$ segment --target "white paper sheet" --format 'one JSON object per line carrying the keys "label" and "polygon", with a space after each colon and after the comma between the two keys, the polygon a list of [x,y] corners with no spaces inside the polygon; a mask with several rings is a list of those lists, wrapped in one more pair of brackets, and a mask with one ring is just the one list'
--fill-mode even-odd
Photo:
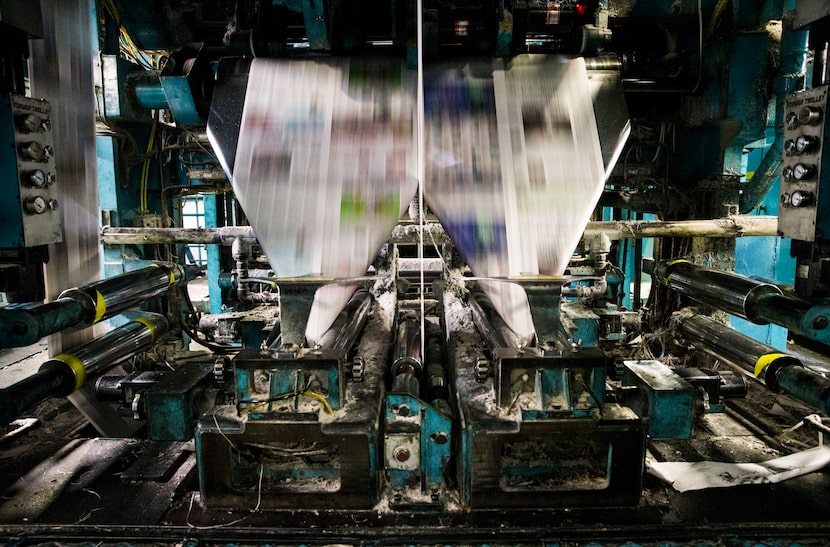
{"label": "white paper sheet", "polygon": [[759,463],[727,463],[710,461],[692,462],[658,462],[652,460],[648,462],[648,472],[671,485],[674,489],[680,492],[710,488],[718,488],[752,484],[776,483],[820,470],[830,463],[830,446],[823,445],[817,448],[803,451]]}

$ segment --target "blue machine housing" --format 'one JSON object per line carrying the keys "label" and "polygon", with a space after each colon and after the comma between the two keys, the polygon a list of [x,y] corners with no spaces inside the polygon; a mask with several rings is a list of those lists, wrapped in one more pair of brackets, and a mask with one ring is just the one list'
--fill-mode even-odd
{"label": "blue machine housing", "polygon": [[389,393],[386,397],[384,428],[384,457],[388,482],[392,492],[392,500],[394,504],[432,503],[441,501],[441,493],[450,459],[452,443],[452,423],[451,418],[423,400],[408,394]]}
{"label": "blue machine housing", "polygon": [[298,507],[331,508],[370,508],[377,502],[379,427],[382,398],[382,373],[374,368],[365,371],[362,382],[345,383],[343,352],[305,350],[289,355],[250,350],[240,352],[233,362],[236,373],[237,406],[220,406],[201,419],[195,436],[202,497],[208,507],[231,508],[256,504],[259,499],[263,509],[286,509]]}

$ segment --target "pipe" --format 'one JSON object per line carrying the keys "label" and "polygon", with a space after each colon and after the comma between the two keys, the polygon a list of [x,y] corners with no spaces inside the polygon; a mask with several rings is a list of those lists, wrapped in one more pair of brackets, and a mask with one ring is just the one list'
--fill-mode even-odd
{"label": "pipe", "polygon": [[643,262],[643,268],[656,281],[694,300],[758,324],[772,323],[786,327],[793,332],[823,343],[830,343],[830,306],[826,303],[811,303],[783,290],[777,285],[727,272],[705,268],[682,259],[656,262],[646,258]]}
{"label": "pipe", "polygon": [[324,334],[319,343],[321,347],[341,351],[348,351],[354,344],[368,320],[372,306],[372,298],[369,292],[361,289],[355,292],[344,308],[335,320],[330,329]]}
{"label": "pipe", "polygon": [[237,226],[213,228],[162,228],[116,227],[106,226],[101,229],[100,238],[101,242],[106,245],[145,244],[217,244],[230,247],[235,239],[240,238],[249,243],[257,243],[256,236],[251,226]]}
{"label": "pipe", "polygon": [[[586,279],[585,281],[593,281],[593,283],[589,285],[578,285],[574,287],[567,286],[563,286],[560,293],[565,297],[588,298],[594,298],[604,295],[607,291],[608,284],[604,276],[599,277]],[[578,278],[574,278],[573,282],[577,282],[582,281]]]}
{"label": "pipe", "polygon": [[777,236],[778,217],[770,216],[759,216],[739,215],[719,219],[676,221],[615,221],[589,222],[582,238],[591,238],[600,233],[605,233],[611,240],[632,239],[655,237],[726,237],[759,236]]}
{"label": "pipe", "polygon": [[87,327],[120,313],[168,290],[186,280],[185,270],[176,263],[160,263],[92,283],[85,286],[64,291],[54,301],[43,304],[31,304],[17,305],[0,308],[0,347],[7,348],[31,345],[43,337],[70,327]]}
{"label": "pipe", "polygon": [[45,362],[36,373],[0,391],[0,425],[6,425],[32,406],[50,397],[69,395],[84,386],[87,379],[151,347],[159,337],[168,330],[168,322],[162,315],[152,314],[145,317],[138,318],[68,352],[60,354]]}
{"label": "pipe", "polygon": [[675,315],[675,321],[683,337],[708,354],[732,364],[760,379],[772,392],[784,392],[830,416],[830,380],[804,366],[799,359],[781,352],[772,347],[757,341],[727,326],[700,315],[686,316]]}
{"label": "pipe", "polygon": [[[584,233],[584,238],[591,238],[604,233],[612,240],[645,238],[650,237],[718,237],[777,236],[777,217],[769,216],[739,215],[720,219],[679,221],[615,221],[589,222]],[[239,226],[212,228],[160,228],[118,227],[104,226],[99,236],[103,245],[151,244],[214,244],[229,246],[238,238],[251,243],[257,243],[256,235],[250,226]],[[418,225],[401,224],[395,227],[389,237],[390,243],[413,243],[419,241]],[[439,245],[451,241],[439,223],[430,222],[425,225],[425,238]]]}

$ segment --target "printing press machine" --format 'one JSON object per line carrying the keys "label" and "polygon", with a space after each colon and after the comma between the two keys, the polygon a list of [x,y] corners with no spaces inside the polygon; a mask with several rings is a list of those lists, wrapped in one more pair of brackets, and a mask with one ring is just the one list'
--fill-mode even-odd
{"label": "printing press machine", "polygon": [[[554,2],[398,3],[52,0],[25,3],[0,0],[0,132],[6,143],[0,161],[8,187],[0,212],[0,536],[10,544],[147,543],[679,545],[823,545],[830,536],[824,434],[830,432],[830,227],[822,192],[830,177],[823,148],[830,72],[830,6],[812,0],[561,0]],[[484,190],[526,156],[549,174],[553,156],[566,190],[522,206]],[[535,241],[564,246],[563,268],[485,268]],[[532,224],[550,200],[588,207],[578,230],[535,230]],[[289,179],[331,149],[332,171],[292,188],[257,182]],[[347,272],[325,267],[297,273],[285,265],[308,254],[325,264],[329,253],[356,257]],[[594,160],[596,194],[577,185],[589,156]],[[569,93],[564,108],[534,109],[538,97]],[[472,141],[474,161],[448,159],[454,146]],[[287,154],[272,125],[301,142]],[[484,134],[499,135],[499,156],[482,145]],[[552,134],[567,135],[567,154],[550,146]],[[348,117],[369,104],[370,122]],[[569,204],[544,215],[569,218]],[[443,156],[428,147],[444,139]]]}

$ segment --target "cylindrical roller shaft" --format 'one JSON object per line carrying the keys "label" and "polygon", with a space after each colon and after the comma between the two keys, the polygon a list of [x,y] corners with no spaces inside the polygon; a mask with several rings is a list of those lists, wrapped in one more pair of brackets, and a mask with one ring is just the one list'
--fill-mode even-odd
{"label": "cylindrical roller shaft", "polygon": [[473,321],[480,333],[491,350],[497,348],[502,348],[507,347],[506,342],[493,323],[497,316],[493,307],[488,298],[482,293],[478,293],[469,294],[468,301],[469,307]]}
{"label": "cylindrical roller shaft", "polygon": [[420,398],[420,378],[424,369],[421,348],[421,336],[420,323],[416,314],[412,312],[405,312],[400,317],[394,347],[392,364],[390,368],[392,380],[390,393],[405,393]]}
{"label": "cylindrical roller shaft", "polygon": [[426,397],[428,402],[437,410],[448,416],[452,414],[452,410],[449,400],[450,395],[449,391],[447,373],[444,363],[443,354],[439,336],[429,336],[426,348]]}
{"label": "cylindrical roller shaft", "polygon": [[365,290],[357,290],[334,322],[332,326],[320,340],[320,347],[338,350],[349,350],[355,343],[370,315],[372,304],[371,294]]}
{"label": "cylindrical roller shaft", "polygon": [[772,347],[757,341],[725,325],[716,322],[706,317],[697,315],[680,319],[679,329],[684,338],[693,343],[700,349],[719,359],[723,359],[762,380],[768,388],[775,392],[782,391],[827,414],[830,409],[830,380],[804,367],[799,359],[781,352]]}
{"label": "cylindrical roller shaft", "polygon": [[92,283],[86,286],[65,291],[54,301],[38,305],[11,306],[0,309],[0,347],[20,347],[36,343],[40,338],[70,327],[86,327],[118,314],[185,281],[185,273],[181,265],[170,263],[161,263]]}
{"label": "cylindrical roller shaft", "polygon": [[172,286],[179,284],[185,279],[185,273],[180,265],[173,263],[160,263],[92,283],[84,287],[64,291],[58,298],[72,298],[83,303],[87,313],[80,322],[80,326],[88,326],[115,315],[167,290]]}
{"label": "cylindrical roller shaft", "polygon": [[440,343],[435,338],[430,338],[426,348],[426,397],[429,402],[437,400],[447,400],[449,397],[448,385],[446,371],[443,365],[442,353]]}
{"label": "cylindrical roller shaft", "polygon": [[95,375],[149,348],[168,329],[168,324],[164,316],[154,315],[136,319],[72,350],[58,355],[44,363],[37,373],[7,388],[0,390],[0,424],[4,425],[9,423],[29,407],[51,396],[66,396],[81,388],[89,376]]}
{"label": "cylindrical roller shaft", "polygon": [[423,369],[423,363],[421,353],[421,340],[420,325],[417,316],[414,314],[407,313],[400,318],[394,349],[391,371],[393,378],[398,375],[407,373],[412,374],[416,377],[419,377]]}
{"label": "cylindrical roller shaft", "polygon": [[762,380],[769,385],[766,377],[768,372],[781,366],[792,365],[802,365],[798,359],[780,352],[774,348],[751,338],[727,326],[700,315],[694,315],[681,320],[680,331],[684,338],[693,343],[697,347],[718,358],[728,361]]}
{"label": "cylindrical roller shaft", "polygon": [[732,273],[702,267],[681,259],[655,263],[644,261],[644,271],[651,273],[652,277],[670,288],[695,300],[726,312],[760,324],[765,324],[770,322],[759,316],[757,302],[762,298],[769,295],[782,295],[781,289],[775,285],[759,281]]}
{"label": "cylindrical roller shaft", "polygon": [[416,397],[420,397],[420,383],[417,377],[411,373],[403,373],[396,376],[393,380],[390,392],[400,394],[404,393]]}
{"label": "cylindrical roller shaft", "polygon": [[791,294],[785,294],[778,285],[728,272],[701,267],[685,260],[672,260],[659,262],[643,261],[644,269],[658,281],[696,301],[759,324],[772,323],[786,327],[793,332],[825,343],[830,342],[830,307],[825,303],[812,303]]}

